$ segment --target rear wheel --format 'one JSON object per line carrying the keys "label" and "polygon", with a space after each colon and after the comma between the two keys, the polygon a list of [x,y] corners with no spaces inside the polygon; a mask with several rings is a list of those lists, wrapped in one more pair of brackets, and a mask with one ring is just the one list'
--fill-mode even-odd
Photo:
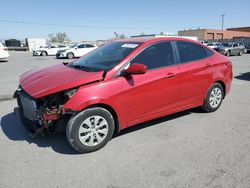
{"label": "rear wheel", "polygon": [[68,141],[74,149],[81,153],[93,152],[100,149],[105,146],[112,137],[114,130],[115,125],[114,120],[110,112],[104,108],[98,107],[90,108],[83,111],[78,114],[70,119],[67,126],[66,131]]}
{"label": "rear wheel", "polygon": [[220,83],[214,83],[209,89],[208,91],[202,107],[203,110],[207,112],[212,112],[217,110],[220,106],[223,100],[224,96],[224,92],[223,88]]}
{"label": "rear wheel", "polygon": [[241,50],[238,55],[239,56],[241,56],[243,54],[243,50]]}
{"label": "rear wheel", "polygon": [[67,58],[69,59],[73,59],[74,58],[74,54],[70,52],[70,53],[67,54]]}

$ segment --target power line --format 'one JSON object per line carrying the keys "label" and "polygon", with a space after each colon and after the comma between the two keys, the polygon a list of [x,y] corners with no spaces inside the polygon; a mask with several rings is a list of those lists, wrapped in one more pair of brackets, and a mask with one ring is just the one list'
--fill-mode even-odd
{"label": "power line", "polygon": [[136,30],[153,30],[158,29],[162,30],[175,29],[180,29],[183,27],[174,27],[176,28],[170,27],[134,27],[116,26],[104,26],[86,25],[75,25],[67,24],[49,23],[36,22],[24,21],[11,20],[5,19],[0,19],[0,22],[11,23],[19,24],[34,25],[48,26],[61,27],[81,28],[92,29],[110,29],[114,30],[119,29]]}
{"label": "power line", "polygon": [[13,23],[21,24],[36,25],[52,26],[61,27],[69,27],[82,28],[86,28],[103,29],[138,29],[134,27],[113,26],[98,26],[82,25],[72,25],[64,24],[48,23],[33,22],[25,21],[20,21],[10,20],[6,20],[0,19],[0,22]]}

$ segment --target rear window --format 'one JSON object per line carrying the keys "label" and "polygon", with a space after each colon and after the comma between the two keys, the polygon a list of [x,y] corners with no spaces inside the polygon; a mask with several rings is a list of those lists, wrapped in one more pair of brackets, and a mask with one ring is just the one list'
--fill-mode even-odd
{"label": "rear window", "polygon": [[177,44],[180,58],[180,62],[183,63],[187,62],[200,60],[208,57],[208,52],[211,56],[212,51],[208,50],[201,46],[190,42],[183,42],[177,41]]}
{"label": "rear window", "polygon": [[204,48],[207,55],[207,57],[209,57],[213,55],[215,53],[207,48]]}

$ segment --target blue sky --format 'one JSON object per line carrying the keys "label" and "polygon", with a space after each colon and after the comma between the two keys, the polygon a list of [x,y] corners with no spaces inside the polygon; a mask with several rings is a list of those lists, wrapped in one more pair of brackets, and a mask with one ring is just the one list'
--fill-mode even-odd
{"label": "blue sky", "polygon": [[[142,32],[146,34],[164,32],[177,33],[178,30],[193,28],[221,28],[221,20],[220,15],[225,13],[225,27],[250,26],[250,0],[211,0],[207,1],[195,0],[184,1],[184,0],[167,1],[161,0],[156,1],[152,0],[126,0],[122,1],[114,0],[72,0],[68,1],[50,0],[35,1],[27,0],[0,0],[0,40],[11,38],[22,39],[27,38],[47,38],[49,33],[66,32],[72,40],[87,40],[106,39],[114,36],[113,32],[115,31],[120,34],[123,33],[127,36],[136,35]],[[50,25],[28,24],[14,23],[5,21],[27,22],[48,24]]]}

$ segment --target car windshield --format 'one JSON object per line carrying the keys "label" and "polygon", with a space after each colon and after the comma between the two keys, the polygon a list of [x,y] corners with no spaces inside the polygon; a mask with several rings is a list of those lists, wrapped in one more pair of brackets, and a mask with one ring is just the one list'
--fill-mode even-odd
{"label": "car windshield", "polygon": [[70,45],[69,48],[74,48],[78,45],[76,44],[72,44],[74,45]]}
{"label": "car windshield", "polygon": [[88,54],[70,64],[69,66],[81,69],[88,71],[100,71],[102,70],[107,71],[114,67],[116,65],[134,50],[142,43],[138,43],[132,42],[134,43],[128,42],[114,42],[102,46],[100,47]]}

